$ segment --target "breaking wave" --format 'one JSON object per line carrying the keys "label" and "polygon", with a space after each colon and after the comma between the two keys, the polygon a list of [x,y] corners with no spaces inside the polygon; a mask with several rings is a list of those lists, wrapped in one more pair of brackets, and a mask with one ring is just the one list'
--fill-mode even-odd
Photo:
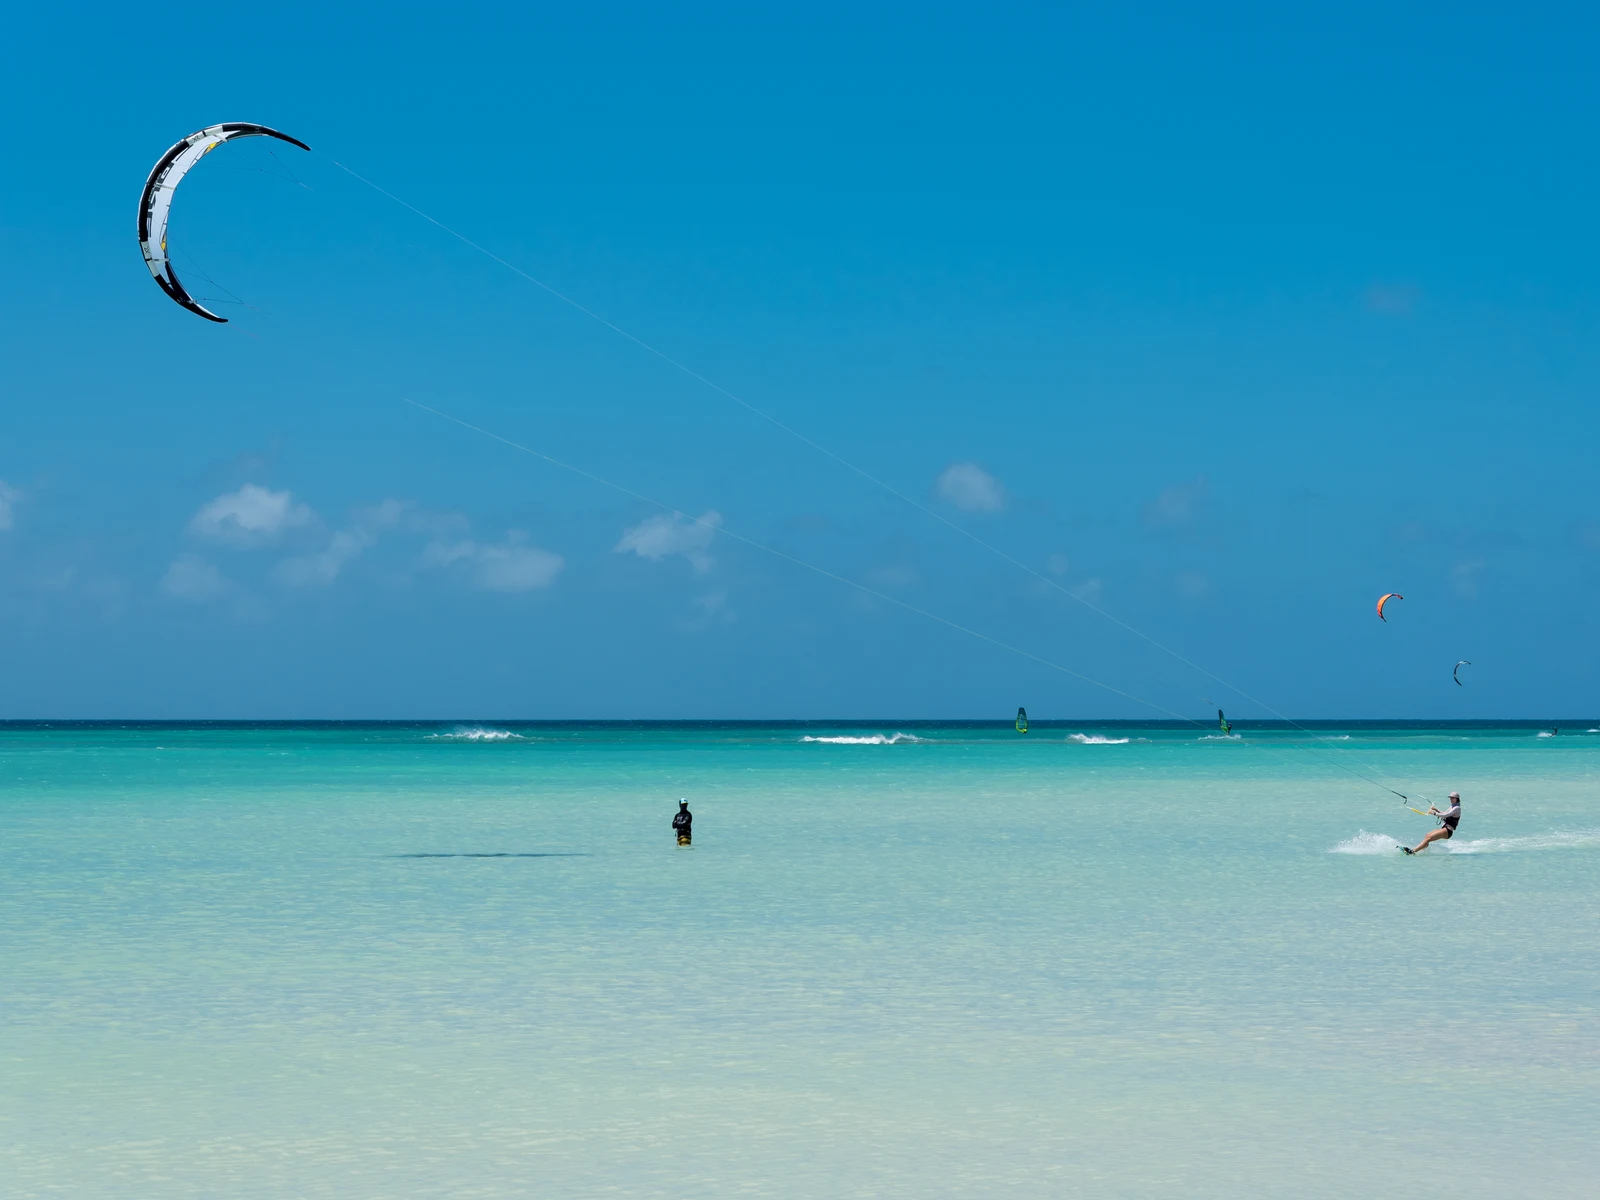
{"label": "breaking wave", "polygon": [[905,742],[919,743],[927,740],[910,734],[897,732],[891,735],[876,734],[865,736],[802,736],[802,742],[846,745],[890,745]]}
{"label": "breaking wave", "polygon": [[426,735],[428,740],[437,740],[479,742],[523,741],[529,739],[512,731],[474,727],[458,729],[450,732]]}
{"label": "breaking wave", "polygon": [[1126,737],[1114,738],[1098,735],[1074,733],[1068,736],[1067,740],[1078,744],[1097,745],[1113,745],[1128,744],[1131,739]]}

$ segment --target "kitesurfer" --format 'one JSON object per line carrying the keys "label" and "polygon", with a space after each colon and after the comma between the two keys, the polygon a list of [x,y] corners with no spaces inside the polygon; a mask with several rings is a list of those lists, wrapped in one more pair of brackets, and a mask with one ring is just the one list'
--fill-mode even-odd
{"label": "kitesurfer", "polygon": [[677,836],[677,845],[682,846],[691,846],[691,837],[692,815],[688,807],[688,802],[686,798],[680,800],[680,808],[672,820],[671,824]]}
{"label": "kitesurfer", "polygon": [[1461,817],[1461,801],[1459,792],[1451,792],[1449,796],[1450,806],[1448,810],[1442,812],[1430,804],[1427,814],[1436,817],[1440,822],[1439,827],[1429,833],[1414,847],[1400,847],[1406,854],[1411,855],[1418,853],[1434,841],[1447,840],[1453,836]]}

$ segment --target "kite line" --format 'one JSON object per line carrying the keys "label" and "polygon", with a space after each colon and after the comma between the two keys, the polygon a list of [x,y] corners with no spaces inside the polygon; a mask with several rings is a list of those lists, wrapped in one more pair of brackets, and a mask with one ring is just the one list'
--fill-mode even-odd
{"label": "kite line", "polygon": [[[319,155],[338,169],[676,369],[757,416],[884,491],[1195,670],[1279,717],[1286,723],[1315,738],[1311,730],[1004,551],[675,358],[329,156]],[[189,171],[217,147],[237,138],[260,137],[280,141],[315,154],[303,141],[270,127],[248,123],[225,123],[204,128],[175,143],[155,164],[141,194],[138,213],[138,236],[148,269],[158,286],[176,303],[208,321],[227,324],[227,319],[206,308],[191,296],[174,271],[168,253],[167,231],[174,193]],[[1200,727],[1200,722],[981,633],[744,536],[729,532],[734,539],[1133,701]],[[686,515],[643,495],[459,419],[410,401],[448,420],[681,517]],[[1303,747],[1315,757],[1339,767],[1405,800],[1410,798],[1360,771]],[[1226,735],[1231,729],[1219,709],[1219,721]],[[1382,618],[1384,602],[1396,595],[1379,600],[1378,615]],[[685,518],[713,529],[703,518]],[[1026,719],[1019,709],[1019,729]]]}
{"label": "kite line", "polygon": [[[915,509],[1078,604],[1180,662],[1200,674],[1268,712],[1291,727],[1313,738],[1320,738],[1317,733],[1244,689],[1195,662],[1184,654],[1082,596],[959,524],[921,502],[753,403],[582,303],[539,277],[532,274],[356,171],[328,155],[313,151],[338,169],[429,223],[473,250],[510,271],[585,316],[608,329],[669,366],[737,405],[866,481],[873,486]],[[1364,773],[1340,764],[1344,768],[1406,801],[1407,796]],[[1127,697],[1162,712],[1172,712],[1158,705],[1129,696]],[[869,592],[873,591],[844,577],[830,576]],[[1096,681],[1088,681],[1124,696],[1129,695]],[[922,613],[932,619],[961,628],[932,614]],[[822,569],[794,559],[800,565],[829,574]],[[484,430],[476,430],[503,442],[507,440]],[[1189,723],[1201,725],[1192,718],[1172,714]],[[677,511],[650,499],[649,502],[669,511]],[[517,447],[542,458],[546,456],[519,446]],[[750,544],[764,550],[769,548],[750,541]],[[463,425],[467,424],[452,417],[445,417]],[[1345,749],[1344,754],[1353,756],[1351,751]],[[985,635],[973,634],[991,641]],[[566,468],[585,474],[576,468]],[[908,605],[902,606],[921,612]],[[781,556],[781,552],[769,551]]]}
{"label": "kite line", "polygon": [[[1164,714],[1181,722],[1201,728],[1208,727],[1194,718],[1101,681],[1083,673],[854,580],[701,517],[692,516],[657,499],[466,420],[410,398],[401,397],[407,404],[527,455],[599,485],[730,538],[742,544],[846,586],[1005,651]],[[1324,762],[1349,773],[1404,800],[1409,799],[1373,776],[1303,745],[1303,751]],[[1026,720],[1023,709],[1019,709],[1018,726],[1022,727]],[[1260,749],[1267,747],[1241,739],[1241,744]]]}

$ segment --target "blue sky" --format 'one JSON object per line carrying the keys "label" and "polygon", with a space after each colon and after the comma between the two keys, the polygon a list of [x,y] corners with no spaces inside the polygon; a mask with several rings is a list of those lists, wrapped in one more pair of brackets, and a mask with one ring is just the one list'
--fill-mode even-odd
{"label": "blue sky", "polygon": [[[1594,19],[1580,8],[1338,7],[1326,15],[1149,5],[1112,10],[816,8],[758,25],[736,10],[591,10],[393,8],[382,20],[320,8],[137,10],[99,5],[25,17],[3,53],[5,183],[0,208],[11,264],[0,283],[0,716],[1005,717],[1019,702],[1040,718],[1162,715],[504,447],[405,403],[428,405],[1175,712],[1265,713],[631,343],[343,173],[341,162],[1021,562],[1282,711],[1303,717],[1535,717],[1600,713],[1597,345]],[[249,140],[222,148],[184,182],[170,234],[179,272],[235,320],[213,327],[166,301],[145,273],[132,231],[149,166],[179,136],[225,119],[262,122],[298,135],[316,154]],[[1406,594],[1384,626],[1371,609],[1383,591]],[[1473,659],[1469,688],[1449,682],[1455,659]]]}

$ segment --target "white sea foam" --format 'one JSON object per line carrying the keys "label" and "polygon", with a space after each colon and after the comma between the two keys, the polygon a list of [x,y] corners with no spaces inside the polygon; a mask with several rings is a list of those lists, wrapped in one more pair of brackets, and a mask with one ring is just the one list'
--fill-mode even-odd
{"label": "white sea foam", "polygon": [[1395,854],[1401,844],[1389,835],[1361,830],[1353,837],[1337,844],[1330,852],[1339,854],[1368,855]]}
{"label": "white sea foam", "polygon": [[892,735],[875,734],[867,736],[802,736],[802,742],[849,745],[890,745],[905,742],[922,742],[927,740],[913,735],[897,732]]}
{"label": "white sea foam", "polygon": [[1096,735],[1089,735],[1074,733],[1069,735],[1067,740],[1081,744],[1096,745],[1113,745],[1128,744],[1131,739],[1126,737],[1120,738],[1113,738]]}
{"label": "white sea foam", "polygon": [[459,729],[450,732],[427,735],[428,740],[438,740],[482,742],[520,741],[528,739],[512,731],[475,727]]}
{"label": "white sea foam", "polygon": [[1535,736],[1539,738],[1547,738],[1555,736],[1555,734],[1549,731],[1540,731]]}
{"label": "white sea foam", "polygon": [[1196,740],[1213,740],[1242,741],[1242,735],[1236,734],[1209,734],[1202,735]]}
{"label": "white sea foam", "polygon": [[1474,854],[1556,849],[1600,848],[1600,830],[1579,831],[1564,831],[1519,837],[1485,838],[1468,841],[1461,841],[1453,838],[1443,843],[1441,848],[1452,854]]}

